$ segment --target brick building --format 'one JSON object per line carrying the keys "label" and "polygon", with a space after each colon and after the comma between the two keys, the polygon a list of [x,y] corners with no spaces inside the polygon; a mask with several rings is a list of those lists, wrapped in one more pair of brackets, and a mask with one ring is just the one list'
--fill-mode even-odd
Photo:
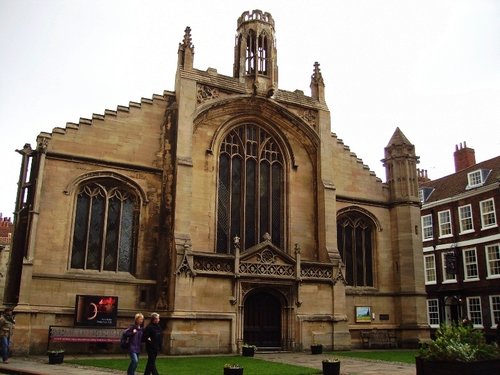
{"label": "brick building", "polygon": [[8,261],[9,260],[11,243],[12,238],[13,224],[10,217],[3,217],[3,213],[0,213],[0,292],[2,292],[0,295],[0,301],[3,301],[3,292],[6,278]]}
{"label": "brick building", "polygon": [[499,190],[500,168],[500,156],[479,163],[475,162],[475,152],[465,144],[456,147],[454,155],[456,173],[434,180],[426,178],[425,173],[421,173],[420,190],[422,205],[422,226],[425,276],[427,296],[427,308],[428,322],[432,328],[438,328],[440,323],[449,323],[469,319],[476,328],[483,328],[488,336],[493,336],[496,325],[496,320],[500,319],[500,233],[498,225],[500,198]]}
{"label": "brick building", "polygon": [[331,129],[330,114],[324,95],[324,82],[318,63],[314,63],[309,96],[298,90],[290,92],[279,88],[274,19],[267,12],[244,12],[237,21],[233,76],[223,76],[214,69],[195,69],[191,30],[187,28],[179,46],[175,90],[130,104],[38,135],[36,146],[24,145],[16,210],[14,244],[5,296],[6,302],[17,306],[17,351],[39,352],[45,348],[48,325],[73,325],[75,295],[110,295],[119,297],[118,326],[126,325],[136,311],[160,311],[164,325],[165,353],[236,353],[244,342],[273,350],[304,350],[314,343],[341,350],[361,345],[361,330],[386,329],[393,332],[401,346],[411,346],[427,335],[420,218],[415,148],[398,128],[385,148],[387,183],[383,183]]}

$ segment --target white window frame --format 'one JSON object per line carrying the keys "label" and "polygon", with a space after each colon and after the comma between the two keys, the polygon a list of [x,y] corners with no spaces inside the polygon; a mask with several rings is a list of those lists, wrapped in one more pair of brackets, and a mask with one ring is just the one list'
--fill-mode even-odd
{"label": "white window frame", "polygon": [[425,241],[433,239],[433,227],[432,216],[433,215],[429,214],[421,217],[422,227],[422,233],[423,241]]}
{"label": "white window frame", "polygon": [[[473,328],[483,328],[483,320],[482,315],[481,298],[478,296],[472,296],[466,298],[467,313],[468,318],[473,324]],[[478,309],[475,308],[478,307]]]}
{"label": "white window frame", "polygon": [[[435,256],[434,254],[430,254],[428,255],[424,255],[424,268],[425,284],[428,285],[436,284],[437,282],[436,266],[435,261]],[[432,259],[429,264],[428,264],[427,260],[428,260]],[[429,276],[433,275],[433,278]]]}
{"label": "white window frame", "polygon": [[[452,225],[451,212],[448,208],[448,210],[439,211],[438,213],[439,233],[439,238],[445,238],[453,236]],[[445,233],[445,231],[449,231],[449,233]]]}
{"label": "white window frame", "polygon": [[443,284],[449,283],[453,283],[457,282],[457,275],[455,272],[454,277],[455,278],[447,278],[448,272],[447,274],[446,265],[446,260],[445,258],[446,254],[451,253],[453,253],[453,251],[446,251],[441,253],[442,269],[443,280],[442,281]]}
{"label": "white window frame", "polygon": [[[495,209],[495,203],[493,198],[491,198],[480,202],[481,224],[481,228],[482,230],[487,229],[489,229],[497,226],[496,214]],[[491,206],[486,212],[486,204],[491,202]],[[491,216],[492,218],[491,222],[486,222],[485,218],[490,218]]]}
{"label": "white window frame", "polygon": [[[487,279],[491,279],[500,278],[500,243],[495,243],[493,244],[485,245],[485,256],[487,268]],[[495,252],[495,258],[490,257],[490,249]],[[494,273],[494,268],[498,269],[498,272]]]}
{"label": "white window frame", "polygon": [[[467,248],[462,251],[463,260],[464,278],[465,282],[475,281],[479,281],[479,273],[476,248]],[[471,268],[475,268],[475,275],[471,277],[470,272]]]}
{"label": "white window frame", "polygon": [[[474,231],[473,216],[472,210],[472,206],[473,205],[469,204],[468,205],[460,206],[458,209],[459,220],[460,228],[460,234],[462,234],[469,233]],[[466,228],[469,227],[470,225],[470,228]]]}
{"label": "white window frame", "polygon": [[467,175],[468,181],[468,185],[467,187],[468,189],[480,186],[484,183],[483,178],[482,171],[480,170],[474,170],[476,171],[469,172]]}
{"label": "white window frame", "polygon": [[489,298],[489,307],[491,318],[491,328],[497,328],[497,324],[496,321],[500,319],[500,295],[490,295]]}
{"label": "white window frame", "polygon": [[428,323],[431,328],[439,328],[440,324],[439,307],[439,300],[437,299],[427,299],[427,317]]}

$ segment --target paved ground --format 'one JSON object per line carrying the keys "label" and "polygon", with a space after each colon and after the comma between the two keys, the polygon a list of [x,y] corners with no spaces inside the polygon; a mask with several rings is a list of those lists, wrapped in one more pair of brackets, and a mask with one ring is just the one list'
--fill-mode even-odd
{"label": "paved ground", "polygon": [[[416,370],[415,365],[403,364],[395,364],[379,361],[355,360],[341,356],[341,375],[416,375]],[[322,359],[331,358],[332,355],[323,354],[317,355],[312,355],[306,352],[302,353],[257,353],[255,357],[271,361],[284,363],[295,364],[306,367],[322,369]]]}
{"label": "paved ground", "polygon": [[[120,371],[82,367],[68,364],[54,365],[49,365],[46,357],[33,356],[24,358],[11,358],[8,364],[4,364],[0,363],[0,373],[14,375],[99,375],[124,374]],[[363,361],[346,358],[341,358],[341,375],[416,375],[415,365],[401,364],[391,364],[386,362],[376,361]],[[298,365],[312,368],[321,369],[321,360],[330,357],[326,354],[316,355],[312,355],[309,353],[278,353],[257,353],[256,358],[272,361]],[[67,356],[67,358],[77,358],[74,356]],[[204,375],[202,374],[193,374],[196,375]]]}

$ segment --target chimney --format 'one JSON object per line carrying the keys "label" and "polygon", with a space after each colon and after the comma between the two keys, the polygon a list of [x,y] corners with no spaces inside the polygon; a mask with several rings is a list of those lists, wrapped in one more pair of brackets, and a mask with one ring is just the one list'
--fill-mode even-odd
{"label": "chimney", "polygon": [[418,182],[419,184],[425,182],[431,181],[431,180],[428,176],[428,171],[426,170],[417,168]]}
{"label": "chimney", "polygon": [[476,163],[475,157],[475,153],[474,149],[466,147],[466,143],[464,140],[463,147],[461,142],[459,146],[457,145],[454,153],[455,173],[475,165]]}

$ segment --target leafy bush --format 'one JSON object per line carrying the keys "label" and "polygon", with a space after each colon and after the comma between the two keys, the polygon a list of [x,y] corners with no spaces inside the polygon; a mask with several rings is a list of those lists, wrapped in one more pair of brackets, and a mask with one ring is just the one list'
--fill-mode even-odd
{"label": "leafy bush", "polygon": [[425,360],[438,361],[450,361],[471,362],[483,360],[500,358],[500,349],[495,345],[487,344],[484,335],[483,331],[475,329],[469,325],[443,325],[436,331],[436,339],[422,345],[419,351],[419,355]]}

